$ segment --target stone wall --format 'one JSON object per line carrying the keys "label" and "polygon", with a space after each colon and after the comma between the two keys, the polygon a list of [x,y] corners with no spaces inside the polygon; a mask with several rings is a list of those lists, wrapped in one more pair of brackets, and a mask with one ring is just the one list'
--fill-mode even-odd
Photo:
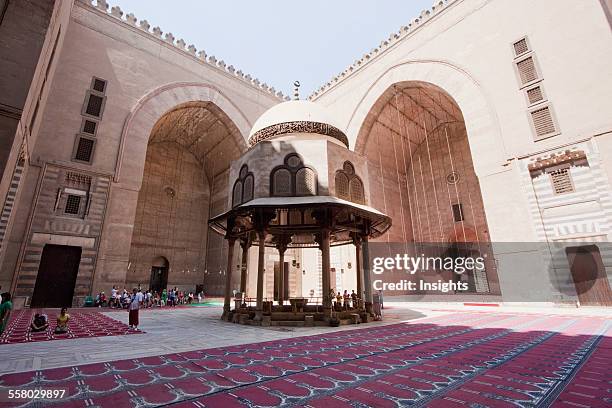
{"label": "stone wall", "polygon": [[185,287],[190,290],[195,290],[195,284],[204,282],[204,273],[208,216],[210,197],[208,182],[204,175],[202,166],[193,155],[175,143],[154,143],[148,148],[142,187],[139,195],[130,253],[130,266],[125,280],[128,287],[141,285],[147,287],[154,258],[162,256],[169,261],[168,286]]}
{"label": "stone wall", "polygon": [[2,177],[13,142],[17,125],[22,113],[31,82],[35,72],[55,2],[51,0],[12,0],[1,4],[8,5],[0,23],[0,87],[0,178]]}

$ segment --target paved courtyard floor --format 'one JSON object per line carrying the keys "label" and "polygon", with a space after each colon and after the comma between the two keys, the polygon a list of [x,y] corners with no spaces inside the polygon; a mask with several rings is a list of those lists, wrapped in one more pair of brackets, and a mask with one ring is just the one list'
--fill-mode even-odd
{"label": "paved courtyard floor", "polygon": [[[113,336],[18,344],[0,344],[0,406],[104,406],[121,407],[158,406],[222,407],[241,406],[321,406],[384,407],[389,406],[490,407],[543,406],[585,407],[612,407],[612,334],[610,314],[608,309],[509,308],[469,307],[435,304],[392,304],[384,310],[385,321],[365,325],[334,328],[263,328],[230,324],[219,321],[220,307],[141,311],[141,327],[145,333],[135,336]],[[34,388],[66,389],[65,399],[45,402],[9,401],[6,397],[8,389]],[[127,323],[127,312],[107,312],[108,316]]]}

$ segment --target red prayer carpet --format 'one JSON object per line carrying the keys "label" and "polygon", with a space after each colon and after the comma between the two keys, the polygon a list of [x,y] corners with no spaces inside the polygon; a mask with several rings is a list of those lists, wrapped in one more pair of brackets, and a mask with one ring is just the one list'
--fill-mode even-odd
{"label": "red prayer carpet", "polygon": [[[0,337],[0,344],[30,342],[104,336],[114,336],[118,335],[143,333],[139,331],[130,330],[126,324],[111,318],[93,309],[73,309],[68,311],[70,318],[68,326],[68,332],[61,334],[54,334],[57,316],[61,310],[58,309],[25,309],[13,311],[7,328]],[[43,313],[47,314],[49,321],[49,326],[45,331],[37,332],[32,332],[30,326],[33,320],[35,313]]]}
{"label": "red prayer carpet", "polygon": [[20,403],[25,406],[120,407],[172,406],[177,407],[260,407],[281,406],[336,407],[535,407],[612,407],[612,343],[610,322],[602,318],[592,318],[465,312],[405,323],[336,332],[319,335],[143,358],[5,375],[0,378],[0,391],[19,387],[67,388],[67,397],[60,401]]}

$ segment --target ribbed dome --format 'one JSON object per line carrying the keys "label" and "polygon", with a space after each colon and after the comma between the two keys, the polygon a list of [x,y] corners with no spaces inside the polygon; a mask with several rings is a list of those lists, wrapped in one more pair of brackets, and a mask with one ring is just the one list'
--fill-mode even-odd
{"label": "ribbed dome", "polygon": [[311,101],[299,100],[291,100],[274,106],[263,113],[253,126],[249,136],[249,144],[253,145],[259,141],[264,140],[280,135],[295,133],[310,133],[319,134],[332,137],[338,139],[348,147],[348,140],[344,134],[332,118],[323,107]]}

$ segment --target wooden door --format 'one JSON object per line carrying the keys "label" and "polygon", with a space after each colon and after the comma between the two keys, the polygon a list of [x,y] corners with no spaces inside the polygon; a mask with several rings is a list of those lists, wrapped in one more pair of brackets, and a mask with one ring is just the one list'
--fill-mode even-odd
{"label": "wooden door", "polygon": [[571,274],[573,279],[578,297],[581,305],[590,306],[612,306],[612,293],[607,276],[598,247],[595,245],[586,245],[588,246],[566,247],[566,253],[570,267]]}
{"label": "wooden door", "polygon": [[55,308],[72,306],[72,300],[82,252],[81,247],[57,245],[44,245],[31,304],[32,308],[52,307]]}

